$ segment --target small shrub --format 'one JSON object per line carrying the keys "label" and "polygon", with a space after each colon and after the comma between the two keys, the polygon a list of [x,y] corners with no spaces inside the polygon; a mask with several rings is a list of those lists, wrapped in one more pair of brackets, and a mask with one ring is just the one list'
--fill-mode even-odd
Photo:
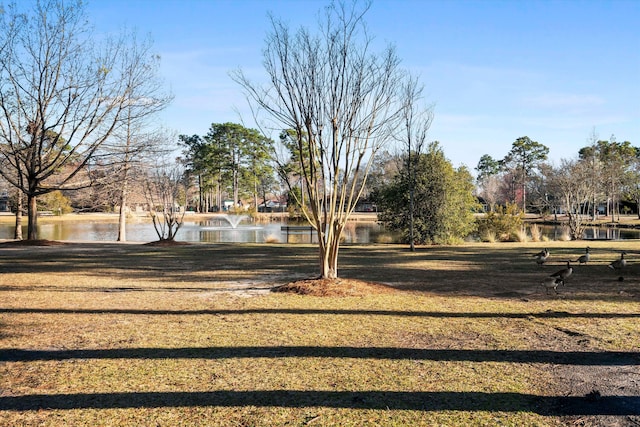
{"label": "small shrub", "polygon": [[57,190],[46,194],[42,196],[38,199],[39,210],[48,210],[52,211],[56,215],[61,215],[69,213],[73,211],[73,210],[70,204],[70,201],[61,191]]}
{"label": "small shrub", "polygon": [[505,242],[514,241],[514,239],[512,235],[512,233],[501,233],[499,236],[498,240],[502,242]]}
{"label": "small shrub", "polygon": [[391,233],[387,233],[383,232],[378,234],[377,234],[373,240],[377,243],[386,244],[390,244],[395,243],[395,241],[394,237]]}
{"label": "small shrub", "polygon": [[531,236],[531,240],[534,242],[539,242],[541,241],[543,237],[542,235],[542,231],[538,224],[535,224],[535,223],[530,225],[529,231]]}
{"label": "small shrub", "polygon": [[495,210],[487,213],[485,217],[477,220],[478,232],[482,236],[489,232],[495,234],[502,241],[508,241],[513,239],[515,234],[522,229],[524,215],[517,205],[508,203],[506,206],[497,206]]}
{"label": "small shrub", "polygon": [[515,231],[513,234],[513,240],[519,242],[528,242],[529,238],[526,230],[524,227],[519,230]]}
{"label": "small shrub", "polygon": [[498,240],[495,232],[488,230],[484,230],[480,236],[480,237],[483,242],[494,243]]}
{"label": "small shrub", "polygon": [[271,234],[265,237],[265,243],[280,243],[280,239],[276,236],[272,234]]}
{"label": "small shrub", "polygon": [[571,232],[568,226],[563,226],[561,235],[559,236],[559,240],[562,241],[571,241]]}
{"label": "small shrub", "polygon": [[448,237],[439,241],[438,244],[447,245],[459,245],[464,243],[465,241],[466,240],[457,236],[448,236]]}

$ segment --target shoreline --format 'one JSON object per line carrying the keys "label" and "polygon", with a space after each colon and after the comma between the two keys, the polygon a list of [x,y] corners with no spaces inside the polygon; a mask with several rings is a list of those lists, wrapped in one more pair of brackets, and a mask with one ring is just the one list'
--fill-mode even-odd
{"label": "shoreline", "polygon": [[[38,222],[79,221],[118,221],[119,213],[70,213],[61,215],[38,215]],[[203,213],[187,212],[184,217],[184,222],[203,221],[226,215],[226,213]],[[275,222],[288,220],[288,212],[282,213],[259,213],[256,218],[256,222]],[[365,213],[357,212],[350,215],[349,221],[364,222],[377,222],[377,213]],[[151,217],[147,212],[140,214],[128,214],[127,221],[135,221],[146,220],[151,221]],[[3,212],[0,215],[0,223],[5,224],[15,222],[15,213]],[[24,214],[22,218],[23,225],[27,225],[27,218]],[[249,215],[247,214],[237,214],[240,215]]]}
{"label": "shoreline", "polygon": [[[583,222],[583,225],[587,227],[601,227],[620,228],[635,229],[640,228],[640,219],[638,219],[637,215],[622,215],[614,222],[612,222],[610,217],[600,216],[595,222],[590,219]],[[532,224],[537,224],[551,226],[563,226],[568,224],[568,217],[564,216],[559,216],[557,220],[540,218],[526,218],[523,223]]]}

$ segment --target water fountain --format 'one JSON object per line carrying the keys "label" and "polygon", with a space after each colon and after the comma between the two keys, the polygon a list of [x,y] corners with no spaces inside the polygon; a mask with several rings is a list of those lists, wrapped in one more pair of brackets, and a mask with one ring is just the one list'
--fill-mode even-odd
{"label": "water fountain", "polygon": [[250,217],[248,215],[228,214],[219,215],[219,217],[222,218],[227,221],[230,225],[232,229],[236,229],[239,223],[243,220]]}
{"label": "water fountain", "polygon": [[215,214],[207,225],[202,224],[197,227],[201,230],[223,232],[238,232],[256,230],[260,230],[264,227],[254,225],[253,223],[249,224],[245,224],[244,221],[252,219],[249,215],[243,214]]}
{"label": "water fountain", "polygon": [[265,242],[265,226],[254,224],[251,220],[251,216],[246,214],[220,213],[210,215],[206,220],[185,223],[181,229],[178,238],[187,241],[214,242],[220,243],[227,242]]}

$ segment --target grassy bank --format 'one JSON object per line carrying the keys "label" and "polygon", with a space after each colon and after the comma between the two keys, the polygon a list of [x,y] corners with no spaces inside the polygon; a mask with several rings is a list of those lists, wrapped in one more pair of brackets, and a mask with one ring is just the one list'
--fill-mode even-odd
{"label": "grassy bank", "polygon": [[[584,252],[584,241],[421,248],[414,254],[399,246],[345,246],[341,253],[341,277],[389,284],[395,292],[339,297],[319,297],[267,292],[270,287],[311,276],[316,272],[316,247],[303,245],[189,245],[173,247],[108,244],[71,244],[41,247],[0,244],[0,379],[0,425],[221,425],[225,426],[320,425],[559,425],[583,422],[631,422],[638,419],[639,395],[638,378],[640,297],[637,262],[640,258],[639,242],[591,242],[592,262],[579,266],[558,295],[546,293],[539,280]],[[624,273],[616,273],[606,267],[624,249],[631,264]],[[552,252],[548,265],[538,266],[531,255],[545,245]]]}

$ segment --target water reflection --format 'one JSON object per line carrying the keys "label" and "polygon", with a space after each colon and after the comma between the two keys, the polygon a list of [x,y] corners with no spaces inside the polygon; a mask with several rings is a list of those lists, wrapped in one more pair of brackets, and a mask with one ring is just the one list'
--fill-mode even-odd
{"label": "water reflection", "polygon": [[[192,221],[186,220],[176,235],[176,240],[188,242],[223,243],[254,243],[275,242],[287,242],[287,234],[281,229],[287,222],[276,222],[260,224],[253,223],[244,219],[234,227],[226,218],[212,218],[205,220]],[[118,234],[118,228],[117,219],[112,220],[90,221],[85,220],[73,221],[50,222],[40,221],[38,225],[38,237],[47,240],[72,241],[116,241]],[[344,243],[371,243],[382,228],[376,223],[368,222],[350,223],[345,230],[344,237]],[[127,223],[127,240],[131,242],[149,242],[158,240],[153,224],[147,221],[133,220]],[[289,243],[304,243],[317,242],[316,233],[289,234]],[[14,226],[10,224],[0,224],[0,239],[12,239],[14,235]],[[22,232],[26,236],[26,226]]]}
{"label": "water reflection", "polygon": [[[213,217],[205,220],[186,220],[176,236],[177,241],[216,243],[262,243],[266,242],[317,243],[317,235],[306,226],[300,230],[286,232],[281,229],[287,225],[287,221],[255,224],[244,218],[234,229],[226,219]],[[48,240],[71,241],[116,241],[118,233],[117,219],[111,220],[90,221],[86,220],[53,222],[39,221],[39,238]],[[375,222],[354,222],[347,223],[343,237],[343,243],[367,244],[381,241],[381,234],[387,242],[391,235]],[[610,227],[587,227],[582,238],[589,240],[619,240],[640,239],[640,229],[633,229]],[[127,240],[133,242],[149,242],[159,240],[154,228],[149,221],[134,219],[127,223]],[[539,226],[544,236],[551,240],[562,240],[567,230],[562,226]],[[12,239],[14,235],[13,223],[0,224],[0,239]],[[26,236],[26,225],[22,233]]]}
{"label": "water reflection", "polygon": [[[588,227],[584,230],[583,239],[588,240],[621,240],[640,239],[640,229],[609,227]],[[543,235],[551,240],[561,240],[568,232],[566,226],[546,226],[539,226]]]}

